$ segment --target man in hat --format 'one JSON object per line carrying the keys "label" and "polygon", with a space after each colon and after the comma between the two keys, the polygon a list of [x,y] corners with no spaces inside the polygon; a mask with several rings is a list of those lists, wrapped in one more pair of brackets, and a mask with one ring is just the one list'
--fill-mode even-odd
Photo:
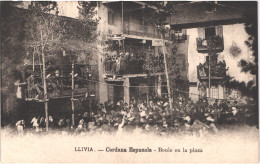
{"label": "man in hat", "polygon": [[23,120],[19,120],[16,124],[17,129],[18,133],[20,133],[24,132],[25,125],[25,121]]}
{"label": "man in hat", "polygon": [[76,132],[80,132],[83,131],[84,126],[83,128],[84,123],[84,119],[81,119],[78,124],[78,127],[76,128]]}
{"label": "man in hat", "polygon": [[34,129],[35,127],[35,131],[38,132],[40,131],[39,126],[38,120],[35,116],[31,121],[31,123],[33,127]]}
{"label": "man in hat", "polygon": [[[49,119],[49,128],[52,129],[55,127],[53,118],[50,114]],[[46,118],[45,121],[45,125],[47,121],[47,120]]]}

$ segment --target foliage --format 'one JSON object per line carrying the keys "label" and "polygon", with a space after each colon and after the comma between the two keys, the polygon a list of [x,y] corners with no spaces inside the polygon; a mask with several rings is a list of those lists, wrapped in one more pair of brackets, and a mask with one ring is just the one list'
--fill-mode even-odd
{"label": "foliage", "polygon": [[[257,13],[256,3],[250,3],[244,15],[245,25],[245,29],[247,33],[249,36],[247,40],[245,42],[249,49],[252,53],[253,59],[253,61],[247,61],[243,59],[240,60],[239,65],[241,68],[241,72],[249,73],[252,75],[259,76],[257,75],[258,69],[258,42],[257,38],[258,34]],[[235,80],[234,80],[227,83],[228,87],[235,87],[240,91],[241,91],[244,96],[253,97],[257,102],[258,98],[258,84],[254,84],[256,83],[254,81],[250,81],[246,84],[245,82],[239,82]]]}
{"label": "foliage", "polygon": [[247,61],[243,59],[239,62],[239,66],[243,69],[241,71],[246,73],[248,72],[253,75],[257,75],[258,63],[258,42],[257,38],[258,34],[257,29],[258,31],[257,18],[257,12],[256,3],[252,3],[254,4],[251,8],[247,10],[244,16],[245,18],[245,29],[249,36],[247,41],[245,41],[245,42],[248,47],[252,52],[253,58],[254,56],[254,61]]}
{"label": "foliage", "polygon": [[[256,99],[257,94],[257,90],[255,84],[254,86],[254,81],[250,81],[247,83],[243,82],[245,81],[240,82],[236,80],[232,80],[228,82],[227,81],[226,86],[230,93],[231,89],[235,89],[241,92],[242,96],[245,96]],[[229,93],[228,93],[226,94],[231,94]]]}
{"label": "foliage", "polygon": [[23,28],[23,20],[21,16],[17,10],[14,10],[16,6],[21,4],[21,2],[11,2],[5,1],[7,2],[1,2],[1,60],[1,109],[2,117],[7,113],[13,114],[13,111],[19,110],[18,107],[18,103],[15,98],[14,85],[15,82],[19,76],[20,67],[19,66],[23,59],[21,54],[24,50],[22,45],[22,41],[24,37]]}
{"label": "foliage", "polygon": [[[29,15],[27,16],[26,27],[27,37],[24,43],[28,51],[39,51],[40,46],[44,46],[44,52],[49,56],[52,61],[56,60],[58,61],[62,61],[63,56],[68,55],[70,55],[70,60],[76,60],[80,55],[82,59],[84,55],[89,57],[85,63],[89,61],[95,47],[87,42],[92,42],[95,38],[95,33],[93,33],[94,28],[98,21],[92,18],[95,13],[93,10],[94,6],[83,5],[80,9],[82,16],[80,20],[68,18],[61,17],[57,15],[52,15],[42,11],[51,12],[43,8],[50,8],[53,10],[59,11],[56,5],[55,7],[56,2],[41,5],[41,2],[36,2],[31,6]],[[66,51],[66,53],[62,56],[56,54],[61,51]],[[92,13],[85,14],[88,10]],[[88,7],[90,7],[86,10],[82,10]]]}
{"label": "foliage", "polygon": [[[19,102],[15,97],[14,83],[21,78],[21,72],[24,67],[24,61],[27,60],[32,61],[33,53],[37,59],[40,59],[42,45],[44,46],[43,51],[46,55],[46,60],[54,65],[61,67],[70,64],[73,55],[76,56],[75,61],[82,61],[86,63],[93,60],[92,57],[96,50],[94,43],[89,43],[95,40],[95,27],[98,22],[96,19],[92,18],[93,13],[87,13],[87,11],[94,12],[94,5],[90,5],[88,9],[85,10],[85,13],[79,13],[83,15],[80,20],[63,17],[58,16],[58,7],[56,2],[46,2],[42,1],[38,2],[31,2],[29,9],[17,8],[24,2],[1,2],[1,57],[2,61],[1,65],[2,73],[2,83],[1,90],[2,94],[1,99],[1,109],[6,112],[9,111],[16,113],[16,109],[23,107],[17,103]],[[81,8],[85,8],[89,5],[85,5]],[[85,21],[89,19],[94,21]],[[41,33],[43,37],[41,41]],[[83,22],[85,23],[83,29]],[[14,65],[16,67],[9,67]]]}
{"label": "foliage", "polygon": [[[157,29],[161,35],[162,40],[164,35],[169,29],[166,25],[167,18],[175,13],[173,8],[173,4],[170,2],[164,3],[166,2],[160,1],[153,2],[147,2],[147,4],[152,5],[157,7],[157,8],[156,12],[155,12],[145,15],[146,24],[149,24],[157,28]],[[175,46],[171,43],[167,43],[165,44],[166,50],[165,49],[166,56],[167,68],[168,72],[171,91],[170,91],[173,96],[175,92],[175,88],[177,88],[177,83],[180,79],[180,71],[178,63],[177,65],[176,57],[177,47]],[[150,66],[150,70],[154,70],[156,64],[150,61],[154,60],[150,56],[149,54],[146,60],[148,61],[148,66]],[[165,71],[165,69],[164,64],[162,70]]]}
{"label": "foliage", "polygon": [[166,43],[166,58],[168,71],[170,84],[171,91],[172,95],[174,93],[174,89],[177,88],[177,81],[180,80],[180,69],[178,63],[177,65],[176,56],[177,49],[175,45],[171,43]]}
{"label": "foliage", "polygon": [[91,1],[80,1],[78,2],[79,6],[78,6],[80,17],[80,21],[82,22],[83,26],[83,30],[85,31],[81,37],[83,37],[86,42],[94,41],[96,38],[96,33],[93,33],[93,31],[96,31],[99,18],[96,18],[97,10],[96,12],[97,3],[99,2]]}
{"label": "foliage", "polygon": [[164,70],[163,60],[160,58],[162,58],[161,56],[163,55],[155,56],[153,49],[152,49],[149,47],[145,54],[144,63],[144,70],[145,70],[147,74],[152,74],[156,73],[161,72]]}
{"label": "foliage", "polygon": [[149,24],[153,26],[159,30],[159,32],[163,34],[168,31],[167,25],[166,27],[165,25],[168,17],[174,14],[174,11],[172,3],[168,2],[166,5],[163,1],[154,1],[152,2],[146,2],[147,5],[152,5],[157,7],[157,8],[156,12],[149,13],[145,15],[144,16],[145,24]]}

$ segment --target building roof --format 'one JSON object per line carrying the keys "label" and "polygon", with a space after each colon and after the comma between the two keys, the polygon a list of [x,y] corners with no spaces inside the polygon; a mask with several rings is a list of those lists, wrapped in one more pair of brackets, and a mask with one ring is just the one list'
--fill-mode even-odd
{"label": "building roof", "polygon": [[[173,29],[180,28],[192,28],[210,26],[222,25],[229,24],[242,23],[243,21],[243,11],[236,7],[233,7],[230,3],[229,5],[225,5],[222,3],[214,4],[214,2],[189,2],[191,3],[180,4],[174,5],[175,14],[170,17],[168,21],[169,21]],[[212,12],[209,11],[212,5],[213,9]]]}

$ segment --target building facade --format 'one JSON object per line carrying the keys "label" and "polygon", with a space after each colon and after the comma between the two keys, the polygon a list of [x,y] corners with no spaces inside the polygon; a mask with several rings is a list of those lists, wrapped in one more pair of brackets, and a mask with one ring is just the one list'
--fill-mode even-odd
{"label": "building facade", "polygon": [[[166,22],[170,27],[166,33],[161,34],[157,27],[152,24],[154,20],[150,20],[151,15],[159,9],[154,6],[144,2],[132,1],[122,2],[97,2],[97,6],[96,10],[99,21],[96,32],[98,36],[95,45],[97,50],[93,55],[93,60],[94,64],[90,67],[83,67],[83,65],[78,65],[76,69],[82,69],[83,77],[89,81],[85,83],[76,84],[75,93],[76,96],[89,99],[84,106],[85,101],[75,101],[75,108],[92,108],[91,101],[103,103],[109,100],[115,103],[123,99],[128,104],[132,97],[150,99],[151,96],[162,97],[167,94],[166,83],[164,72],[164,66],[162,54],[162,46],[164,42],[172,43],[177,47],[176,56],[176,61],[179,67],[181,77],[176,88],[179,92],[188,94],[192,101],[196,101],[200,98],[209,97],[216,99],[226,99],[225,77],[228,75],[233,76],[240,76],[245,79],[251,79],[245,75],[239,74],[239,69],[236,63],[239,59],[250,56],[250,52],[244,43],[248,36],[244,29],[242,11],[235,8],[226,7],[210,2],[200,2],[180,4],[174,5],[175,14],[168,18]],[[49,97],[55,99],[55,101],[50,102],[50,112],[62,107],[69,113],[71,110],[71,84],[69,80],[67,86],[68,91],[49,93]],[[58,2],[65,6],[60,8],[60,16],[67,16],[63,18],[75,22],[79,18],[77,10],[77,2]],[[229,52],[231,46],[234,45],[241,48],[243,55],[235,59],[230,57]],[[68,7],[74,6],[73,14],[68,13]],[[38,96],[30,93],[29,99],[34,99]],[[208,45],[213,38],[215,46],[211,47]],[[149,66],[149,61],[153,61],[153,67]],[[69,77],[71,69],[66,71]],[[65,72],[57,72],[58,76]],[[33,66],[29,62],[28,67]],[[91,71],[92,77],[88,77]],[[36,69],[40,68],[40,62],[39,64]],[[37,87],[32,89],[37,91]],[[59,99],[63,96],[63,100]]]}
{"label": "building facade", "polygon": [[[156,96],[160,97],[163,95],[161,86],[163,83],[163,62],[161,46],[161,37],[163,37],[164,42],[171,42],[171,30],[162,35],[158,29],[147,21],[147,18],[153,14],[157,9],[156,7],[145,4],[147,3],[133,1],[135,2],[100,2],[98,9],[98,15],[100,19],[98,27],[98,33],[101,40],[106,40],[110,45],[105,44],[105,45],[99,47],[101,51],[99,55],[99,69],[100,73],[99,76],[100,86],[99,90],[100,94],[100,102],[104,102],[110,100],[114,102],[122,100],[129,104],[131,97],[145,97],[149,99],[150,96]],[[156,67],[153,71],[146,69],[147,59],[148,53],[156,64]],[[109,51],[105,50],[108,46],[113,49]]]}
{"label": "building facade", "polygon": [[[228,75],[239,80],[250,80],[253,78],[240,72],[240,68],[238,66],[238,61],[243,58],[249,61],[250,52],[245,43],[248,37],[243,22],[243,10],[227,5],[209,2],[198,2],[196,3],[189,3],[181,5],[176,5],[175,10],[176,14],[172,16],[169,21],[176,37],[179,35],[187,35],[187,40],[180,43],[176,43],[179,51],[187,53],[188,67],[187,76],[189,80],[189,96],[193,101],[197,101],[201,98],[208,98],[213,101],[216,99],[227,99],[225,82]],[[240,56],[235,57],[230,54],[230,49],[235,46],[241,50]]]}

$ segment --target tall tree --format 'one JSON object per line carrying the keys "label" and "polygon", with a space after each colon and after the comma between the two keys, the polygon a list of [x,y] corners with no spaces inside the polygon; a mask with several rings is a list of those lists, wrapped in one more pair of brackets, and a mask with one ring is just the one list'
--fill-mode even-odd
{"label": "tall tree", "polygon": [[246,44],[252,52],[252,57],[253,55],[254,59],[253,61],[247,61],[242,59],[239,64],[239,65],[242,69],[241,71],[246,73],[248,72],[253,75],[255,75],[257,74],[258,64],[258,38],[257,40],[258,33],[257,14],[257,6],[256,2],[252,3],[249,3],[252,5],[250,5],[251,7],[247,9],[244,16],[245,24],[245,29],[249,36],[247,41],[245,41]]}
{"label": "tall tree", "polygon": [[26,18],[25,27],[26,36],[24,42],[25,47],[27,51],[33,53],[37,53],[41,57],[42,63],[42,80],[44,93],[44,97],[43,99],[45,111],[46,127],[47,132],[49,127],[48,102],[47,92],[46,61],[46,57],[54,53],[57,49],[62,41],[61,42],[62,36],[62,32],[59,25],[59,20],[57,14],[53,15],[50,14],[51,11],[57,9],[57,2],[32,2],[29,8],[30,12],[28,14]]}
{"label": "tall tree", "polygon": [[152,15],[146,15],[145,20],[150,24],[157,28],[162,40],[162,50],[164,65],[164,71],[166,78],[167,83],[167,87],[169,102],[170,108],[173,109],[173,104],[172,106],[173,101],[172,96],[173,88],[170,87],[174,87],[175,77],[176,79],[175,73],[171,67],[175,67],[176,65],[176,60],[175,56],[177,52],[172,50],[175,49],[168,44],[167,49],[165,46],[166,44],[164,40],[165,34],[168,30],[166,22],[168,17],[173,14],[174,14],[173,5],[170,3],[165,4],[164,2],[148,2],[148,4],[151,3],[151,4],[156,6],[157,8],[156,12],[155,13],[154,11]]}
{"label": "tall tree", "polygon": [[[19,108],[20,102],[16,98],[14,88],[14,84],[19,78],[20,63],[23,61],[23,57],[21,56],[21,52],[25,52],[24,51],[22,43],[24,37],[23,24],[23,19],[15,7],[21,4],[21,2],[11,2],[5,1],[7,2],[0,2],[1,8],[1,14],[0,18],[1,26],[1,81],[1,118],[2,116],[1,122],[11,122],[16,119]],[[14,66],[15,67],[9,67]]]}

